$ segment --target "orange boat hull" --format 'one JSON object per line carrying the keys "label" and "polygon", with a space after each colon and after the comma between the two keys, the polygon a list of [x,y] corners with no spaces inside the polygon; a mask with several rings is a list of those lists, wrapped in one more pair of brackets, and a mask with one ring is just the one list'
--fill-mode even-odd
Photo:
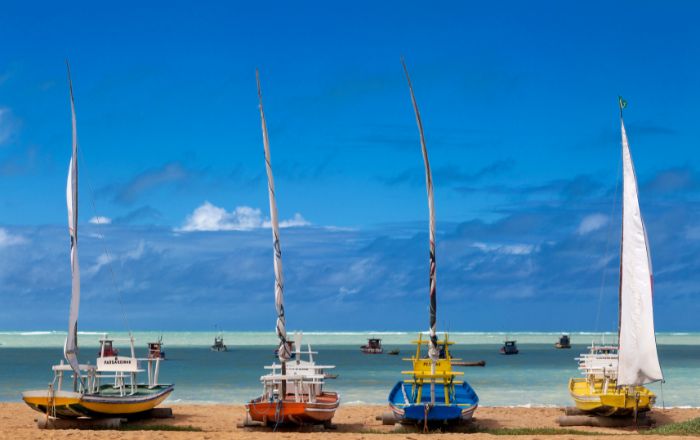
{"label": "orange boat hull", "polygon": [[249,415],[252,420],[266,424],[322,424],[329,423],[333,417],[339,404],[339,397],[337,393],[324,392],[316,398],[316,402],[296,402],[293,395],[288,395],[282,402],[263,400],[262,397],[253,400],[246,404],[246,409]]}

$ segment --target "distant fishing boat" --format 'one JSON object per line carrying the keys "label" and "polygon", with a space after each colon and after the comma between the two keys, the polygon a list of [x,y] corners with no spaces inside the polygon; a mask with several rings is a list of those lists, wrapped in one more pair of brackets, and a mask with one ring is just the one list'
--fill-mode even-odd
{"label": "distant fishing boat", "polygon": [[603,415],[627,415],[650,411],[657,397],[643,385],[664,380],[658,357],[655,336],[653,314],[653,275],[647,236],[638,200],[638,187],[623,118],[623,110],[627,103],[620,97],[619,102],[622,145],[623,189],[622,227],[620,261],[618,345],[600,346],[592,345],[587,353],[577,358],[583,377],[569,379],[569,390],[577,408],[583,411]]}
{"label": "distant fishing boat", "polygon": [[423,424],[426,429],[429,424],[438,424],[454,423],[470,420],[478,405],[479,399],[475,392],[467,382],[462,380],[455,380],[462,372],[453,371],[451,362],[458,359],[452,358],[449,347],[453,344],[446,332],[442,340],[438,339],[436,328],[436,302],[435,217],[432,179],[421,119],[406,64],[402,61],[418,126],[426,176],[426,183],[429,212],[429,296],[430,300],[429,315],[429,339],[425,341],[420,333],[416,345],[415,355],[411,358],[412,370],[401,372],[409,378],[397,382],[389,394],[388,400],[395,419],[403,424]]}
{"label": "distant fishing boat", "polygon": [[499,350],[501,354],[508,355],[515,355],[519,353],[519,350],[517,346],[517,341],[515,340],[505,340],[504,343]]}
{"label": "distant fishing boat", "polygon": [[391,355],[398,355],[400,354],[400,350],[398,349],[393,349],[391,350],[386,354]]}
{"label": "distant fishing boat", "polygon": [[[275,304],[277,313],[276,332],[279,339],[278,356],[280,363],[265,367],[272,371],[260,378],[263,386],[263,392],[261,396],[248,402],[246,406],[247,415],[254,421],[269,425],[286,424],[322,424],[329,427],[340,400],[338,393],[325,391],[324,386],[327,377],[325,370],[335,368],[330,365],[316,365],[310,345],[305,353],[301,353],[302,336],[300,332],[295,335],[295,359],[291,360],[291,346],[287,337],[283,294],[284,290],[278,216],[270,155],[268,132],[264,115],[259,75],[256,70],[256,75],[266,168],[268,183],[271,225],[273,240],[273,260],[275,276]],[[308,355],[305,360],[301,358],[302,354]]]}
{"label": "distant fishing boat", "polygon": [[[32,408],[50,417],[65,418],[90,417],[98,418],[139,414],[151,410],[168,397],[173,390],[173,385],[158,384],[161,359],[140,359],[135,356],[134,337],[121,340],[129,343],[130,351],[129,356],[119,356],[112,339],[105,337],[100,340],[100,350],[95,365],[80,364],[78,358],[78,320],[80,300],[80,278],[78,254],[78,147],[75,108],[69,66],[68,76],[71,104],[72,126],[72,154],[69,166],[67,184],[67,201],[70,242],[72,286],[69,316],[68,334],[64,347],[64,357],[66,361],[52,367],[55,376],[47,389],[22,392],[22,398]],[[139,361],[147,361],[148,383],[139,383],[136,376],[141,371]],[[63,390],[64,384],[68,384],[71,390]]]}
{"label": "distant fishing boat", "polygon": [[568,334],[562,334],[558,340],[557,343],[554,344],[556,349],[569,349],[571,348],[571,344],[570,337]]}
{"label": "distant fishing boat", "polygon": [[163,347],[162,336],[160,336],[156,342],[149,342],[147,346],[148,346],[148,358],[151,359],[157,359],[155,358],[165,359],[165,352],[162,347]]}
{"label": "distant fishing boat", "polygon": [[113,357],[118,356],[118,349],[113,346],[113,340],[107,338],[106,333],[99,341],[100,348],[97,353],[99,357]]}
{"label": "distant fishing boat", "polygon": [[224,352],[228,351],[228,347],[224,344],[224,340],[223,335],[224,334],[220,333],[215,336],[213,345],[211,347],[211,351],[220,352]]}
{"label": "distant fishing boat", "polygon": [[381,343],[381,339],[375,338],[369,338],[367,344],[360,346],[362,352],[366,354],[383,354],[383,348]]}

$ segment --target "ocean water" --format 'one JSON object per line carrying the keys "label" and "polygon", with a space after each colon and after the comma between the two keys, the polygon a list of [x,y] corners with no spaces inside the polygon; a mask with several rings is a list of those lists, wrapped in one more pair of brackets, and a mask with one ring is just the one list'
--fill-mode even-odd
{"label": "ocean water", "polygon": [[[453,347],[453,356],[471,361],[484,360],[487,366],[458,368],[478,393],[482,406],[542,406],[571,404],[567,389],[568,378],[579,375],[574,358],[593,341],[614,341],[615,334],[571,333],[573,347],[569,350],[557,350],[553,348],[559,333],[510,333],[506,336],[518,340],[520,354],[515,356],[501,356],[498,351],[506,333],[455,333],[449,334],[456,343]],[[263,366],[273,362],[276,337],[272,332],[237,332],[223,333],[230,352],[212,352],[209,348],[213,341],[214,332],[162,332],[167,361],[161,367],[161,382],[175,383],[175,391],[170,400],[176,402],[213,402],[242,403],[260,393],[259,375],[264,374]],[[390,389],[409,365],[403,358],[414,352],[411,343],[418,334],[406,332],[310,332],[304,334],[304,342],[312,345],[318,363],[337,366],[332,372],[339,375],[337,379],[328,381],[327,388],[340,392],[344,404],[384,403]],[[50,366],[61,360],[65,332],[0,332],[0,401],[19,401],[21,390],[45,388],[52,378]],[[653,384],[649,387],[658,394],[658,406],[700,406],[700,333],[659,333],[657,337],[659,354],[666,379],[665,384]],[[94,363],[101,333],[80,333],[81,361]],[[386,351],[396,348],[401,350],[400,356],[362,354],[358,349],[369,337],[381,337]],[[156,340],[162,333],[135,332],[137,356],[146,356],[146,342]],[[128,347],[127,342],[115,342],[124,353]],[[109,333],[112,338],[125,338],[125,333]]]}

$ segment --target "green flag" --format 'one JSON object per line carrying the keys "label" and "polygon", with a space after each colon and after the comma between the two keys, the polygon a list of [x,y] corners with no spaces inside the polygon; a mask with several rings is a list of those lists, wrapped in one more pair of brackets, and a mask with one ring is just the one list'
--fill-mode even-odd
{"label": "green flag", "polygon": [[618,96],[620,109],[621,110],[625,108],[626,108],[627,104],[627,100],[626,102],[621,96]]}

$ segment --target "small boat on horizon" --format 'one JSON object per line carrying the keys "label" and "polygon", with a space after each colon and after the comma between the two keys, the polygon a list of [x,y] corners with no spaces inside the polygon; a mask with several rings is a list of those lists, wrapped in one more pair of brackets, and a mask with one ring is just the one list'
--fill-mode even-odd
{"label": "small boat on horizon", "polygon": [[555,348],[560,349],[569,349],[571,348],[571,344],[570,337],[568,334],[562,334],[558,340],[557,343],[554,344]]}
{"label": "small boat on horizon", "polygon": [[369,338],[367,344],[361,346],[361,351],[366,354],[383,354],[383,348],[381,343],[381,339],[377,338]]}
{"label": "small boat on horizon", "polygon": [[223,335],[224,334],[220,333],[215,336],[213,345],[210,347],[211,351],[218,352],[224,352],[228,351],[228,347],[224,344],[224,340]]}
{"label": "small boat on horizon", "polygon": [[[339,393],[324,390],[325,380],[333,376],[324,372],[335,367],[331,365],[317,365],[314,360],[314,353],[308,344],[307,359],[301,359],[302,333],[296,333],[293,346],[288,339],[286,328],[286,318],[284,306],[284,286],[282,266],[282,257],[279,233],[279,224],[270,153],[268,133],[264,114],[259,74],[256,70],[256,75],[266,171],[268,180],[268,191],[273,250],[273,264],[275,276],[274,298],[277,315],[276,330],[279,341],[277,352],[279,362],[266,367],[270,372],[260,377],[263,388],[262,395],[249,401],[245,406],[248,419],[267,425],[276,426],[280,424],[302,425],[307,424],[321,424],[325,427],[329,427],[340,402]],[[295,357],[292,361],[291,347],[295,347]]]}
{"label": "small boat on horizon", "polygon": [[569,382],[569,392],[578,409],[585,412],[606,416],[636,415],[651,410],[656,400],[656,395],[643,385],[664,380],[657,352],[653,310],[653,274],[648,239],[639,203],[637,180],[623,118],[623,110],[628,104],[618,96],[621,135],[623,182],[622,227],[620,253],[618,306],[618,345],[591,345],[588,353],[582,354],[576,359],[583,377],[571,378]]}
{"label": "small boat on horizon", "polygon": [[147,344],[148,348],[148,358],[153,359],[159,358],[163,360],[165,359],[165,352],[162,347],[163,347],[162,336],[160,336],[158,340],[154,342],[150,342]]}
{"label": "small boat on horizon", "polygon": [[386,354],[391,355],[398,355],[400,354],[400,350],[398,349],[393,349],[391,350]]}
{"label": "small boat on horizon", "polygon": [[517,341],[515,340],[505,340],[503,345],[500,347],[499,352],[504,355],[515,355],[519,353],[519,350],[517,346]]}

